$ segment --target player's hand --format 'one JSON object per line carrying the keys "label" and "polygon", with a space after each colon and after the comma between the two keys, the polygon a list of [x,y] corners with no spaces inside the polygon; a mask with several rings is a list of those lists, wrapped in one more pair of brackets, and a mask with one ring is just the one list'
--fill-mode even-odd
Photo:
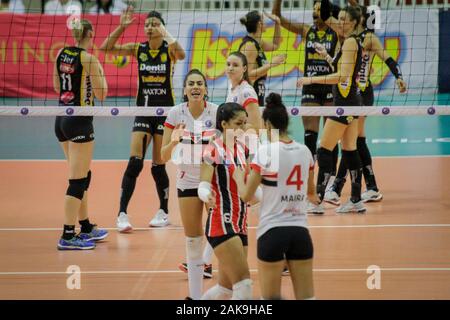
{"label": "player's hand", "polygon": [[172,132],[171,137],[171,142],[174,144],[178,144],[181,140],[184,134],[185,124],[177,124]]}
{"label": "player's hand", "polygon": [[264,11],[265,12],[263,12],[266,17],[273,21],[277,24],[281,24],[280,19],[277,15],[269,13],[268,13]]}
{"label": "player's hand", "polygon": [[208,202],[206,204],[207,208],[210,209],[214,209],[216,206],[216,194],[214,190],[211,190],[211,192],[208,198]]}
{"label": "player's hand", "polygon": [[120,19],[120,26],[124,28],[126,28],[133,23],[136,19],[137,18],[133,18],[134,7],[132,6],[128,6],[126,10],[123,11],[121,16]]}
{"label": "player's hand", "polygon": [[239,181],[244,182],[245,176],[245,172],[241,167],[237,166],[236,166],[233,174],[233,178],[235,181]]}
{"label": "player's hand", "polygon": [[298,79],[297,82],[297,86],[298,88],[302,88],[304,85],[308,85],[307,80],[307,78],[306,77],[302,77]]}
{"label": "player's hand", "polygon": [[322,45],[321,44],[316,42],[315,44],[314,42],[314,47],[316,51],[320,55],[324,58],[326,57],[328,53],[327,52],[326,48]]}
{"label": "player's hand", "polygon": [[405,81],[404,80],[399,78],[399,79],[396,80],[396,83],[400,91],[400,93],[406,93],[407,89],[407,86]]}
{"label": "player's hand", "polygon": [[285,63],[287,55],[285,54],[280,54],[273,57],[271,62],[271,66],[275,66],[274,67]]}

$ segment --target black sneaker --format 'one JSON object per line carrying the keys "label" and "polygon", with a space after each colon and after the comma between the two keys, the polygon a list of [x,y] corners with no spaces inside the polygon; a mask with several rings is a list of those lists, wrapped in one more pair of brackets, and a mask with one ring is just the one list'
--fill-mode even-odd
{"label": "black sneaker", "polygon": [[[203,277],[206,279],[211,279],[212,277],[212,264],[205,264],[204,267]],[[184,263],[180,263],[178,267],[182,272],[187,273],[188,271],[187,263],[186,263],[182,262]]]}

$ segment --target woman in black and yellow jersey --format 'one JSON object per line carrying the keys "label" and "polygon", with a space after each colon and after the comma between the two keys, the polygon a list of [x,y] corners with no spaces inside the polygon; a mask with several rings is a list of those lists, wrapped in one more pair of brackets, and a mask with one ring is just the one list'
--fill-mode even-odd
{"label": "woman in black and yellow jersey", "polygon": [[[95,225],[89,222],[87,208],[87,191],[89,187],[91,176],[90,165],[93,154],[94,140],[93,116],[71,116],[56,116],[55,127],[55,135],[59,141],[69,165],[69,185],[66,193],[64,207],[65,217],[63,234],[58,244],[58,250],[83,250],[95,248],[95,241],[104,239],[108,234],[106,230],[97,229]],[[107,93],[107,85],[103,70],[97,58],[86,51],[92,47],[94,34],[92,26],[88,20],[74,20],[72,32],[76,42],[75,46],[64,47],[58,54],[54,65],[53,82],[54,89],[59,95],[59,106],[94,106],[94,97],[100,100],[105,100]],[[77,236],[75,232],[75,225],[78,217],[81,227],[81,231]]]}
{"label": "woman in black and yellow jersey", "polygon": [[[361,200],[361,165],[356,146],[358,131],[358,116],[334,116],[328,118],[325,124],[323,135],[320,142],[320,147],[317,152],[319,171],[318,175],[317,192],[322,201],[327,184],[333,170],[333,156],[332,151],[340,139],[343,151],[342,161],[345,161],[350,171],[352,182],[351,200],[337,209],[337,213],[356,212],[366,212]],[[333,62],[335,73],[328,75],[313,77],[304,77],[299,79],[298,86],[313,84],[333,84],[333,97],[335,106],[360,106],[361,102],[357,86],[357,76],[361,66],[362,47],[356,36],[361,17],[361,11],[357,8],[349,6],[340,11],[339,16],[338,34],[345,39]]]}
{"label": "woman in black and yellow jersey", "polygon": [[[385,49],[377,35],[373,31],[372,26],[368,26],[367,22],[370,17],[366,6],[358,6],[362,12],[362,17],[361,22],[358,28],[358,37],[363,48],[362,63],[361,68],[358,73],[358,79],[357,83],[360,90],[363,106],[374,106],[374,92],[370,77],[374,57],[378,56],[381,60],[385,62],[396,79],[396,83],[401,94],[407,92],[407,86],[403,78],[400,67],[397,62],[393,59]],[[359,130],[357,142],[357,147],[362,163],[362,168],[366,186],[366,190],[361,196],[364,202],[381,201],[382,195],[378,188],[375,177],[374,170],[372,166],[372,158],[366,142],[365,121],[365,115],[359,118]],[[344,162],[341,162],[337,175],[332,187],[326,192],[324,200],[337,206],[340,202],[340,195],[346,180],[347,169]],[[326,21],[332,24],[333,17]]]}
{"label": "woman in black and yellow jersey", "polygon": [[[115,44],[119,38],[130,24],[134,22],[132,7],[128,7],[121,17],[119,25],[102,44],[101,49],[112,54],[135,57],[138,62],[139,74],[136,106],[175,106],[172,79],[174,66],[177,61],[185,59],[185,51],[177,41],[165,28],[165,22],[160,13],[155,11],[150,12],[145,21],[144,31],[148,38],[146,42],[138,43]],[[152,163],[151,173],[154,179],[160,203],[160,208],[149,224],[150,226],[161,227],[168,225],[168,205],[169,181],[164,162],[161,158],[161,149],[165,117],[136,117],[134,123],[131,144],[130,158],[122,180],[120,204],[117,226],[119,232],[127,232],[133,230],[127,215],[127,208],[136,184],[136,180],[143,168],[145,154],[149,144],[153,138]]]}

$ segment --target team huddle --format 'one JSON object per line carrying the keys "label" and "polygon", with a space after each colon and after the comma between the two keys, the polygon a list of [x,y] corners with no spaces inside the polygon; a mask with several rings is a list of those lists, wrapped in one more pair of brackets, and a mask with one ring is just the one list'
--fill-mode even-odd
{"label": "team huddle", "polygon": [[[353,0],[343,10],[330,4],[329,0],[315,1],[313,13],[313,25],[292,22],[281,15],[281,0],[274,0],[272,14],[250,11],[240,19],[248,34],[243,39],[238,51],[230,53],[226,61],[226,74],[229,85],[226,100],[219,106],[208,101],[207,79],[199,69],[191,69],[183,80],[183,102],[176,105],[172,79],[174,65],[185,58],[185,51],[176,39],[167,31],[163,17],[156,11],[150,12],[145,21],[144,31],[149,40],[142,43],[117,44],[118,39],[135,20],[131,6],[120,17],[120,24],[103,42],[100,49],[106,53],[133,57],[137,60],[139,76],[136,105],[144,107],[164,106],[171,107],[167,117],[135,117],[132,132],[130,157],[122,179],[117,224],[118,231],[124,233],[133,231],[127,210],[143,165],[148,146],[152,143],[152,173],[160,203],[159,209],[149,223],[150,227],[163,227],[169,225],[169,178],[164,164],[171,159],[177,166],[176,184],[180,214],[186,238],[186,261],[179,268],[188,273],[189,299],[253,299],[253,286],[247,261],[247,215],[249,206],[259,202],[259,222],[257,232],[258,275],[262,299],[281,299],[281,276],[284,269],[290,273],[296,299],[313,299],[314,293],[312,272],[313,258],[313,245],[307,226],[306,214],[324,214],[323,201],[338,205],[337,213],[366,212],[365,202],[380,201],[382,197],[375,180],[370,153],[365,140],[364,117],[352,116],[335,116],[326,118],[319,147],[317,147],[320,117],[303,117],[305,145],[295,142],[288,134],[289,116],[280,94],[272,92],[268,95],[265,81],[270,68],[285,63],[286,54],[275,55],[269,62],[264,52],[277,50],[281,44],[281,27],[301,35],[305,42],[305,59],[304,74],[296,84],[302,88],[302,106],[372,106],[375,98],[369,76],[375,54],[386,63],[397,80],[400,92],[407,91],[399,66],[383,48],[379,39],[367,23],[370,12]],[[65,200],[64,232],[57,246],[61,250],[81,250],[94,249],[97,241],[107,238],[108,232],[91,223],[88,217],[87,197],[91,176],[90,165],[94,147],[93,117],[63,116],[55,119],[55,132],[69,164],[69,182]],[[108,87],[101,64],[95,56],[87,52],[93,45],[94,29],[88,20],[74,22],[72,31],[76,45],[61,49],[55,62],[53,82],[61,106],[94,106],[94,99],[103,100],[107,97]],[[218,283],[203,293],[203,278],[212,278],[211,260],[213,252],[219,261]],[[261,38],[265,29],[264,15],[275,23],[275,33],[270,41]],[[340,198],[349,171],[352,197],[341,205]],[[337,169],[339,140],[341,144],[342,159]],[[81,233],[75,234],[77,218],[81,226]],[[317,162],[319,175],[314,180],[314,168]],[[205,226],[202,219],[205,208],[208,214]],[[361,192],[363,175],[367,191]],[[242,136],[257,142],[249,145]],[[205,234],[208,243],[202,245]]]}

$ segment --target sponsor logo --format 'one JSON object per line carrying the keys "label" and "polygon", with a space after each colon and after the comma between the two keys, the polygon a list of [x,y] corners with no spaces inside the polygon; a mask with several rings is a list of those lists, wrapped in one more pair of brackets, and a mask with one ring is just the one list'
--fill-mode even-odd
{"label": "sponsor logo", "polygon": [[84,139],[87,137],[84,135],[79,135],[81,136],[77,136],[71,139],[71,141],[75,141]]}
{"label": "sponsor logo", "polygon": [[166,53],[162,53],[160,57],[161,63],[163,63],[167,62],[167,58],[168,58]]}
{"label": "sponsor logo", "polygon": [[92,84],[90,78],[90,76],[86,76],[86,95],[84,101],[86,105],[91,105],[92,95]]}
{"label": "sponsor logo", "polygon": [[61,94],[60,99],[64,104],[68,104],[72,102],[75,97],[75,94],[72,92],[68,91]]}
{"label": "sponsor logo", "polygon": [[149,130],[150,126],[150,125],[146,123],[141,123],[135,122],[134,125],[134,127],[137,127],[148,128]]}
{"label": "sponsor logo", "polygon": [[142,76],[142,82],[147,83],[165,83],[167,78],[164,76]]}
{"label": "sponsor logo", "polygon": [[139,71],[145,71],[155,73],[165,73],[166,71],[166,64],[153,65],[149,65],[142,63],[144,64],[140,64],[139,69]]}
{"label": "sponsor logo", "polygon": [[78,52],[74,52],[69,50],[70,49],[65,49],[64,52],[66,54],[74,56],[78,56]]}
{"label": "sponsor logo", "polygon": [[167,89],[163,88],[152,88],[150,89],[143,89],[143,94],[146,95],[158,95],[156,96],[162,95],[166,95],[167,93]]}
{"label": "sponsor logo", "polygon": [[139,59],[143,61],[144,62],[146,62],[148,59],[148,57],[146,53],[142,53],[139,55]]}
{"label": "sponsor logo", "polygon": [[70,74],[74,73],[75,69],[73,65],[72,64],[68,64],[63,62],[61,62],[60,67],[61,68],[59,68],[61,72]]}

